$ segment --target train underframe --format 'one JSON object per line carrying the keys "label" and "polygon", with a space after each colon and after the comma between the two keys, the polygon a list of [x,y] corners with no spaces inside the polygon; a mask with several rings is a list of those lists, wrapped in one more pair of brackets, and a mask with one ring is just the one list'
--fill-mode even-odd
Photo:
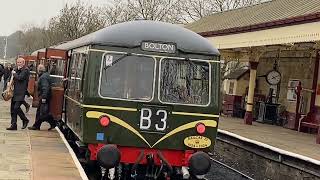
{"label": "train underframe", "polygon": [[144,179],[154,180],[187,179],[204,179],[204,175],[210,170],[211,164],[210,157],[205,153],[201,151],[195,151],[161,150],[145,148],[128,147],[124,147],[111,144],[91,144],[85,145],[80,142],[76,136],[62,121],[59,126],[59,127],[65,136],[67,140],[73,149],[79,160],[86,172],[89,179],[92,180],[126,180],[133,179],[137,180]]}

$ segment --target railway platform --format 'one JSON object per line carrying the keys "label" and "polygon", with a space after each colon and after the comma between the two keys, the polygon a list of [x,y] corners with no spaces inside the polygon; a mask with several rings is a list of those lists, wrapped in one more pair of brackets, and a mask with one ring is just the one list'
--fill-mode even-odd
{"label": "railway platform", "polygon": [[314,160],[320,161],[320,145],[315,143],[316,141],[316,134],[310,134],[296,131],[284,128],[280,126],[264,124],[254,121],[252,125],[247,125],[243,123],[243,119],[230,117],[226,117],[222,116],[219,122],[219,129],[225,132],[229,132],[240,136],[254,141],[257,143],[265,144],[271,147],[274,147],[280,150],[286,151],[293,154],[301,155]]}
{"label": "railway platform", "polygon": [[[46,131],[49,127],[46,122],[42,124],[41,131],[34,131],[26,129],[21,130],[22,122],[18,117],[18,131],[9,131],[5,129],[10,126],[10,101],[8,102],[4,101],[1,96],[0,101],[0,180],[49,180],[53,179],[66,180],[75,180],[86,179],[86,176],[80,164],[73,153],[73,152],[61,133],[57,128],[50,131]],[[30,111],[26,115],[30,121],[28,126],[33,125],[35,114],[35,108],[30,108]],[[25,112],[23,105],[22,107],[23,111]],[[30,98],[28,102],[30,103]]]}

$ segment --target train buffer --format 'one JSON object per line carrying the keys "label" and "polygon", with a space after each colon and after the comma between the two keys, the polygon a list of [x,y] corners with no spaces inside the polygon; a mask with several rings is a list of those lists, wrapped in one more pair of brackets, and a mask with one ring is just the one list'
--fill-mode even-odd
{"label": "train buffer", "polygon": [[[0,99],[0,179],[43,180],[59,179],[60,180],[76,180],[87,179],[87,178],[81,166],[67,142],[57,128],[51,131],[46,131],[49,127],[48,123],[43,123],[40,131],[33,131],[25,129],[21,129],[22,123],[18,116],[18,131],[7,131],[6,129],[10,124],[10,101],[7,102]],[[30,122],[28,126],[33,125],[35,114],[35,108],[31,108],[29,112],[26,114]],[[23,105],[21,110],[25,111]]]}

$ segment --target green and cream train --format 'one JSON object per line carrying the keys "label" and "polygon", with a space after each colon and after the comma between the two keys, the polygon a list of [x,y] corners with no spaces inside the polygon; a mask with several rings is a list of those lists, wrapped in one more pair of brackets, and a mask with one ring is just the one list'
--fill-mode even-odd
{"label": "green and cream train", "polygon": [[167,23],[141,20],[117,24],[100,30],[75,40],[58,45],[55,49],[65,50],[69,54],[65,77],[67,79],[64,91],[62,120],[68,129],[74,134],[79,146],[86,151],[86,158],[88,162],[93,163],[102,170],[102,176],[107,179],[128,179],[142,177],[153,179],[167,178],[184,179],[191,177],[200,177],[209,171],[211,162],[207,153],[213,150],[215,142],[219,117],[220,67],[218,50],[211,45],[208,40],[193,32],[182,27]]}

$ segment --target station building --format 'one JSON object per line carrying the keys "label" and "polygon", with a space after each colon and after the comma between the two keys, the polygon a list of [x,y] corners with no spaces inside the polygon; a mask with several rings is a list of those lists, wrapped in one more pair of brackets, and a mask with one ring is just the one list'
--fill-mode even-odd
{"label": "station building", "polygon": [[[229,115],[243,117],[245,124],[251,125],[253,120],[280,125],[294,130],[314,132],[320,134],[319,126],[320,120],[320,81],[319,60],[320,38],[320,0],[274,0],[263,3],[214,14],[187,25],[186,28],[196,32],[209,40],[221,53],[221,59],[224,63],[233,62],[237,62],[245,65],[229,71],[225,78],[222,112]],[[317,142],[320,143],[320,135],[318,135]]]}

